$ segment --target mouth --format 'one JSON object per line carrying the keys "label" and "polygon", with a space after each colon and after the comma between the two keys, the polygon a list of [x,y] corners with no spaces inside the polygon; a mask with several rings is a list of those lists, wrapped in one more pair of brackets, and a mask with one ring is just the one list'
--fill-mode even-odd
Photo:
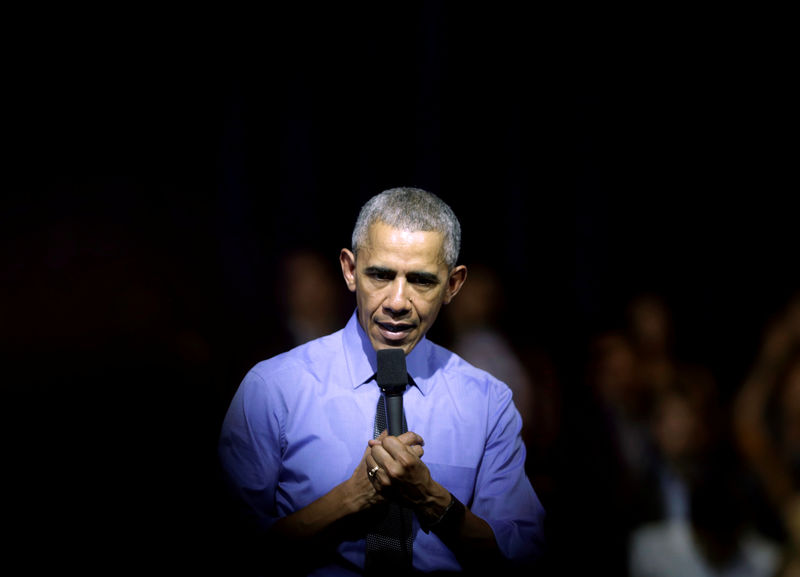
{"label": "mouth", "polygon": [[380,322],[376,321],[376,324],[383,338],[389,341],[396,341],[405,339],[411,332],[415,328],[415,324],[405,323]]}

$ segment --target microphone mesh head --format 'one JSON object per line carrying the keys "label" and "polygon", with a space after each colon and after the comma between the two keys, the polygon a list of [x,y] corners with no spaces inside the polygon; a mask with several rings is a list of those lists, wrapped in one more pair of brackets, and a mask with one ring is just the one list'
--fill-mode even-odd
{"label": "microphone mesh head", "polygon": [[381,388],[402,386],[403,388],[408,382],[405,354],[402,349],[396,348],[391,348],[387,349],[382,349],[377,351],[377,368],[376,381]]}

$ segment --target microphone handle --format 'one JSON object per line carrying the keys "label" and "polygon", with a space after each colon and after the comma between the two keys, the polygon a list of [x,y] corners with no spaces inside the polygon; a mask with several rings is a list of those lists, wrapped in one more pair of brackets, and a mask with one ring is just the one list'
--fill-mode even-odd
{"label": "microphone handle", "polygon": [[402,394],[385,393],[385,403],[388,435],[395,436],[402,434],[403,413],[403,399]]}

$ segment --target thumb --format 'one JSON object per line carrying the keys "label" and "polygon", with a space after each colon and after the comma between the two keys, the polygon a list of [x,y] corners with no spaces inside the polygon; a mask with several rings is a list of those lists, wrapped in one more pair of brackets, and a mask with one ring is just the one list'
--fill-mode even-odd
{"label": "thumb", "polygon": [[383,430],[378,437],[374,439],[370,439],[368,442],[368,447],[371,447],[381,445],[383,440],[388,436],[388,434],[387,430]]}

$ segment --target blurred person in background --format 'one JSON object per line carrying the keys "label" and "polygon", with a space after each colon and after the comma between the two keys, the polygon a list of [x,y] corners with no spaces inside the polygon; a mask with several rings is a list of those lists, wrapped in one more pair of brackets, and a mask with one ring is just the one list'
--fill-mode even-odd
{"label": "blurred person in background", "polygon": [[750,469],[768,508],[766,514],[772,516],[777,530],[776,534],[784,544],[784,567],[781,575],[792,576],[800,575],[800,293],[797,293],[767,326],[756,358],[749,373],[735,399],[733,415],[737,445]]}
{"label": "blurred person in background", "polygon": [[[577,573],[601,565],[609,574],[626,575],[628,561],[627,548],[630,531],[639,521],[642,514],[638,499],[640,488],[649,470],[650,444],[648,425],[650,398],[637,372],[636,357],[630,338],[619,326],[611,325],[600,330],[589,342],[585,355],[584,377],[586,385],[585,397],[574,398],[565,412],[565,449],[569,455],[564,464],[566,472],[560,471],[558,493],[562,495],[558,502],[566,511],[566,516],[579,518],[580,522],[556,527],[563,536],[558,542],[570,543],[560,555],[579,565]],[[590,561],[571,560],[572,552],[578,542]],[[558,510],[553,510],[553,517],[559,520]]]}
{"label": "blurred person in background", "polygon": [[648,470],[648,462],[650,451],[650,439],[649,422],[653,393],[641,376],[638,368],[636,350],[630,338],[622,330],[609,330],[596,336],[590,346],[587,380],[602,417],[606,433],[609,437],[621,474],[621,489],[624,494],[630,495],[633,489],[640,486]]}
{"label": "blurred person in background", "polygon": [[656,292],[645,292],[632,297],[626,308],[626,329],[631,339],[637,359],[637,370],[641,379],[651,391],[656,392],[677,384],[707,390],[715,388],[714,378],[710,370],[703,365],[687,362],[679,356],[676,350],[679,336],[676,332],[672,311],[665,297]]}
{"label": "blurred person in background", "polygon": [[713,452],[723,447],[719,401],[714,391],[676,384],[659,392],[655,399],[651,420],[651,436],[653,444],[653,454],[650,462],[652,467],[651,475],[645,488],[644,500],[650,502],[654,519],[672,519],[685,520],[689,518],[691,485],[704,473],[704,469],[712,464]]}
{"label": "blurred person in background", "polygon": [[690,485],[705,465],[709,455],[723,446],[724,416],[715,378],[710,369],[700,364],[686,362],[676,354],[676,336],[672,312],[663,296],[655,292],[647,292],[634,296],[625,309],[626,327],[635,358],[637,381],[646,397],[642,411],[647,422],[648,454],[641,462],[644,472],[638,488],[641,513],[638,522],[688,517]]}
{"label": "blurred person in background", "polygon": [[780,561],[780,548],[753,529],[743,506],[744,495],[735,462],[710,462],[689,484],[689,507],[686,518],[672,518],[642,525],[631,533],[629,577],[775,577]]}
{"label": "blurred person in background", "polygon": [[643,525],[670,519],[688,520],[690,513],[690,496],[694,480],[704,473],[705,462],[720,443],[720,421],[716,385],[710,371],[704,367],[681,362],[675,353],[675,336],[671,313],[663,297],[655,293],[642,293],[629,300],[616,320],[595,335],[590,341],[586,378],[592,397],[591,418],[598,419],[593,426],[595,434],[587,439],[597,456],[592,463],[602,473],[610,510],[614,512],[613,543],[627,567],[632,533]]}
{"label": "blurred person in background", "polygon": [[746,501],[741,464],[731,442],[727,413],[714,388],[702,388],[691,382],[676,382],[658,391],[653,404],[651,432],[654,450],[650,462],[652,469],[641,488],[641,508],[648,513],[631,531],[629,552],[631,577],[682,576],[726,576],[773,577],[780,561],[779,547],[758,532]]}
{"label": "blurred person in background", "polygon": [[281,347],[281,351],[334,332],[346,322],[349,312],[349,307],[339,295],[347,294],[341,287],[338,272],[320,252],[312,249],[305,248],[291,251],[283,256],[280,266],[280,274],[276,276],[276,289],[286,341]]}
{"label": "blurred person in background", "polygon": [[627,330],[629,334],[637,356],[638,371],[642,379],[656,389],[667,386],[675,381],[677,369],[674,354],[674,333],[671,313],[662,297],[655,293],[644,293],[634,297],[628,302],[625,313]]}
{"label": "blurred person in background", "polygon": [[629,549],[629,569],[631,577],[739,575],[757,577],[774,577],[780,562],[779,547],[758,531],[745,496],[742,463],[734,447],[730,427],[730,415],[720,395],[711,371],[701,365],[682,362],[673,352],[674,339],[670,312],[662,298],[654,295],[643,295],[632,300],[627,310],[629,332],[636,351],[639,380],[649,392],[651,401],[649,412],[651,452],[646,461],[649,470],[642,480],[638,501],[643,514],[631,531]]}

